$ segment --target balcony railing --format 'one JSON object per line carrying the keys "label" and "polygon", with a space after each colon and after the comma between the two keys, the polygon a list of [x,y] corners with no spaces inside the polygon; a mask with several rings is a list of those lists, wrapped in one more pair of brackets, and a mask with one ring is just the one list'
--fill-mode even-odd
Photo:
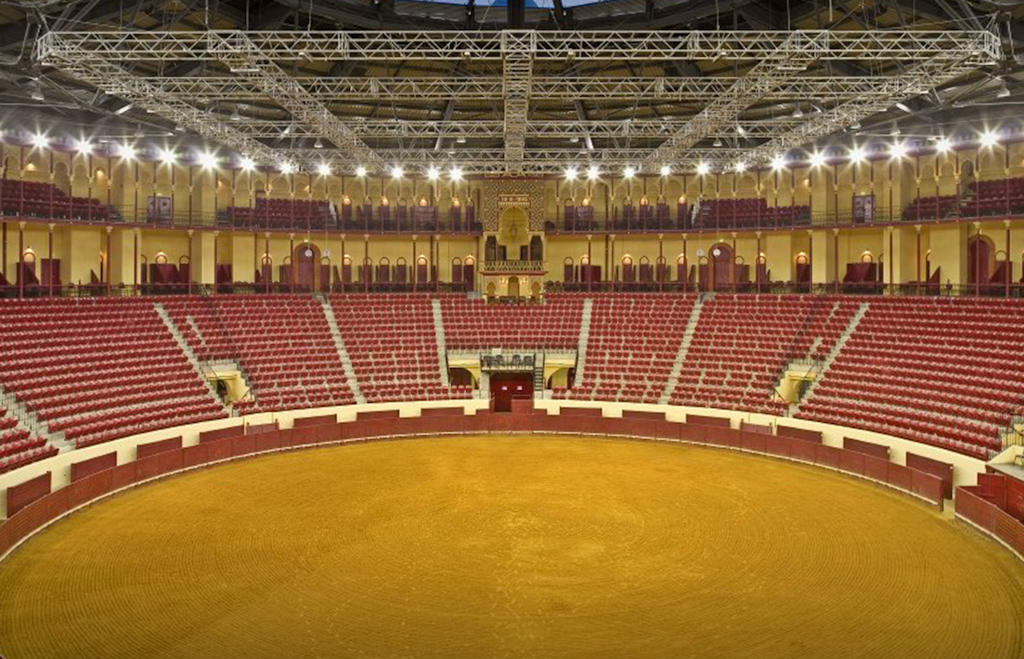
{"label": "balcony railing", "polygon": [[540,260],[491,260],[485,262],[481,272],[500,273],[532,273],[545,271],[544,262]]}

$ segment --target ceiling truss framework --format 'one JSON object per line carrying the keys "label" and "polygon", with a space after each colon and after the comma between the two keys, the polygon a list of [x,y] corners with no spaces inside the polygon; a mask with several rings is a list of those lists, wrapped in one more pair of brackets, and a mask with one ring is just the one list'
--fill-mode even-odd
{"label": "ceiling truss framework", "polygon": [[[326,163],[339,173],[352,173],[359,164],[380,172],[397,163],[411,172],[448,163],[484,173],[549,174],[574,166],[635,166],[651,172],[664,165],[686,172],[702,161],[718,168],[766,163],[776,155],[842,129],[1000,59],[999,37],[989,31],[782,31],[592,32],[508,30],[495,32],[439,31],[411,32],[50,32],[38,38],[36,58],[108,94],[122,98],[270,167],[287,163],[311,172]],[[457,77],[292,76],[298,64],[356,62],[370,72],[408,61],[461,63]],[[374,112],[381,102],[414,104],[430,101],[501,105],[499,119],[470,118],[450,112],[436,119],[413,120],[382,117]],[[642,105],[657,109],[663,103],[682,103],[684,110],[672,116],[583,118],[576,109],[581,101],[597,104]],[[647,75],[645,67],[678,60],[727,64],[733,74],[720,77]],[[149,73],[131,74],[128,67],[161,71],[171,63],[210,62],[209,77],[176,78]],[[791,117],[761,117],[750,108],[764,102],[814,102],[816,111]],[[262,104],[275,118],[235,121],[221,108],[228,102]],[[822,75],[822,65],[832,61],[851,62],[875,75]],[[601,64],[630,62],[641,73],[635,77],[601,75]],[[450,138],[443,149],[421,148],[416,140]],[[282,142],[298,139],[317,139],[318,149]],[[359,116],[360,101],[366,101],[366,115]]]}

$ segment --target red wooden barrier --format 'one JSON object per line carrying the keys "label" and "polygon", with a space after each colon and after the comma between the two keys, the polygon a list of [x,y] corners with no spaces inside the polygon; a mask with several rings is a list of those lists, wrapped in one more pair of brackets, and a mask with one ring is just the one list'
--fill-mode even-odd
{"label": "red wooden barrier", "polygon": [[258,433],[276,431],[278,428],[277,420],[271,423],[259,424],[253,424],[245,426],[245,434],[249,435]]}
{"label": "red wooden barrier", "polygon": [[71,464],[70,477],[71,482],[75,482],[86,477],[113,467],[117,464],[117,456],[116,452],[110,452],[96,457]]}
{"label": "red wooden barrier", "polygon": [[765,441],[765,449],[768,454],[785,457],[792,457],[794,440],[787,437],[781,437],[769,435]]}
{"label": "red wooden barrier", "polygon": [[776,435],[822,444],[822,432],[776,424]]}
{"label": "red wooden barrier", "polygon": [[944,498],[948,499],[952,498],[953,490],[953,484],[954,468],[952,464],[944,462],[909,452],[906,455],[906,463],[908,467],[934,475],[943,480],[943,494]]}
{"label": "red wooden barrier", "polygon": [[399,410],[393,410],[363,411],[357,412],[356,421],[373,420],[399,418],[400,414]]}
{"label": "red wooden barrier", "polygon": [[840,466],[840,459],[843,449],[824,445],[815,445],[815,462],[818,464],[838,469]]}
{"label": "red wooden barrier", "polygon": [[844,449],[888,460],[889,458],[889,447],[848,437],[844,437],[843,444]]}
{"label": "red wooden barrier", "polygon": [[51,491],[51,472],[47,472],[18,485],[12,486],[7,489],[7,515],[12,516],[23,508],[45,496]]}
{"label": "red wooden barrier", "polygon": [[742,431],[739,433],[742,447],[746,450],[761,453],[768,453],[767,440],[768,436],[760,432],[750,432]]}
{"label": "red wooden barrier", "polygon": [[243,422],[236,423],[238,424],[227,427],[200,433],[199,438],[200,442],[212,441],[229,437],[243,434]]}
{"label": "red wooden barrier", "polygon": [[915,470],[911,470],[912,478],[912,491],[916,494],[926,499],[935,503],[941,507],[943,500],[943,488],[942,479],[927,473]]}
{"label": "red wooden barrier", "polygon": [[887,478],[888,482],[895,487],[909,492],[912,491],[912,478],[913,470],[903,465],[899,465],[891,462],[887,464],[888,477]]}
{"label": "red wooden barrier", "polygon": [[333,425],[337,423],[337,418],[335,414],[328,414],[326,415],[322,415],[307,417],[295,418],[293,422],[293,428],[301,428],[322,425]]}
{"label": "red wooden barrier", "polygon": [[167,451],[178,450],[182,448],[182,436],[172,438],[144,444],[139,444],[137,448],[137,459],[143,459]]}
{"label": "red wooden barrier", "polygon": [[772,435],[772,429],[771,425],[749,423],[741,419],[740,430],[747,432],[753,432]]}
{"label": "red wooden barrier", "polygon": [[730,419],[726,417],[718,417],[693,414],[686,414],[686,422],[689,423],[708,426],[723,427],[731,427]]}
{"label": "red wooden barrier", "polygon": [[182,449],[177,449],[163,452],[147,457],[141,458],[136,461],[136,479],[140,481],[175,471],[180,471],[183,467]]}
{"label": "red wooden barrier", "polygon": [[871,456],[863,455],[863,475],[869,478],[885,483],[889,483],[889,461]]}
{"label": "red wooden barrier", "polygon": [[653,421],[665,421],[665,413],[663,412],[642,411],[624,410],[622,413],[622,418],[629,419],[635,419]]}
{"label": "red wooden barrier", "polygon": [[136,471],[137,463],[133,461],[125,464],[114,467],[111,471],[112,479],[111,486],[111,490],[116,490],[136,483]]}
{"label": "red wooden barrier", "polygon": [[794,440],[791,446],[791,454],[793,458],[807,462],[816,463],[817,459],[817,448],[822,445],[806,441]]}
{"label": "red wooden barrier", "polygon": [[[527,431],[681,439],[708,443],[812,462],[882,481],[941,505],[945,483],[943,478],[853,450],[840,449],[816,443],[806,432],[780,436],[730,429],[721,423],[717,425],[669,423],[661,413],[634,413],[618,418],[604,418],[599,408],[565,408],[584,413],[552,415],[533,409],[531,401],[523,401],[520,414],[495,414],[484,410],[472,415],[463,414],[461,408],[439,408],[424,417],[399,418],[397,410],[364,414],[349,423],[311,423],[289,430],[276,430],[276,424],[264,424],[260,433],[241,435],[237,426],[200,437],[203,443],[185,448],[174,448],[180,437],[139,446],[139,459],[123,465],[110,465],[112,453],[72,465],[74,482],[58,491],[49,493],[50,473],[8,489],[9,520],[0,526],[0,553],[53,518],[116,489],[147,479],[205,463],[281,448],[349,439],[425,434]],[[963,505],[958,499],[958,512],[1024,553],[1024,526],[981,495],[999,499],[1006,491],[1003,475],[979,475],[980,488],[957,488],[964,498]],[[108,469],[96,470],[106,463]]]}
{"label": "red wooden barrier", "polygon": [[603,416],[603,412],[601,408],[589,408],[567,407],[560,408],[560,415],[565,416],[585,416],[590,417],[595,416],[599,417]]}
{"label": "red wooden barrier", "polygon": [[438,408],[425,408],[421,410],[421,417],[432,417],[441,416],[445,417],[450,416],[463,416],[465,412],[463,407],[440,407]]}

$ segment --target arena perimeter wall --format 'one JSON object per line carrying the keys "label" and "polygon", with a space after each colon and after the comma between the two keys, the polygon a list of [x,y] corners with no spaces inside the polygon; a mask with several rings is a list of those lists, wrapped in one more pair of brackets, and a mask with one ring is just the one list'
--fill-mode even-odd
{"label": "arena perimeter wall", "polygon": [[[880,434],[814,422],[733,411],[654,405],[556,400],[515,400],[513,413],[492,413],[483,399],[373,404],[256,414],[165,429],[64,453],[0,476],[0,505],[6,521],[0,525],[0,559],[33,533],[66,514],[113,492],[173,473],[254,454],[326,444],[406,437],[493,433],[556,433],[687,442],[750,452],[812,464],[870,480],[901,491],[941,508],[944,493],[956,484],[958,497],[985,469],[985,462],[952,452]],[[1024,554],[1024,532],[1005,540],[1006,525],[997,526],[987,522],[973,524]],[[916,456],[951,467],[947,470],[912,468]],[[990,503],[971,499],[972,511]]]}

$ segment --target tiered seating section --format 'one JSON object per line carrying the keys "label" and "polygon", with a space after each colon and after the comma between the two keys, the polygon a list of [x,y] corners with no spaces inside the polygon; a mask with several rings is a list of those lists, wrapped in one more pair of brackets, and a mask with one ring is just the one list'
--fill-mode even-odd
{"label": "tiered seating section", "polygon": [[673,367],[696,296],[668,295],[625,295],[603,294],[594,296],[582,383],[579,388],[554,393],[558,397],[566,396],[577,399],[617,400],[632,402],[657,403],[663,393]]}
{"label": "tiered seating section", "polygon": [[13,395],[53,433],[59,433],[79,447],[165,427],[226,416],[224,408],[212,396],[148,300],[107,298],[99,299],[20,301],[0,301],[0,380],[6,392]]}
{"label": "tiered seating section", "polygon": [[904,209],[901,219],[908,221],[922,219],[939,219],[954,216],[959,205],[959,197],[955,195],[948,195],[944,196],[930,196],[917,198]]}
{"label": "tiered seating section", "polygon": [[10,216],[86,220],[104,220],[110,218],[110,207],[100,203],[99,199],[79,197],[70,197],[54,185],[49,183],[3,179],[0,185],[0,213]]}
{"label": "tiered seating section", "polygon": [[340,357],[332,338],[321,303],[309,296],[275,295],[241,295],[210,298],[191,297],[163,302],[168,313],[200,361],[226,359],[235,361],[241,366],[251,388],[253,402],[241,401],[234,406],[241,411],[267,411],[349,404],[356,401],[348,384]]}
{"label": "tiered seating section", "polygon": [[983,300],[960,298],[920,298],[912,299],[871,299],[868,312],[810,397],[801,407],[797,417],[869,429],[982,457],[1001,447],[1000,433],[1024,407],[1024,322],[1024,302],[1017,300]]}
{"label": "tiered seating section", "polygon": [[481,300],[471,300],[459,295],[446,296],[441,299],[442,314],[447,348],[452,349],[481,349],[494,348],[517,349],[578,349],[584,294],[560,294],[546,296],[546,303],[542,305],[489,304]]}
{"label": "tiered seating section", "polygon": [[785,414],[787,403],[777,400],[775,388],[787,366],[794,360],[821,358],[828,353],[850,321],[857,308],[857,302],[834,300],[830,298],[793,295],[739,295],[717,294],[704,303],[675,388],[670,395],[670,404],[746,410],[774,414]]}
{"label": "tiered seating section", "polygon": [[298,199],[294,200],[287,199],[263,198],[256,198],[255,207],[230,207],[220,214],[219,221],[238,227],[246,227],[282,229],[304,226],[311,228],[332,228],[337,226],[336,216],[330,202]]}
{"label": "tiered seating section", "polygon": [[377,402],[393,400],[430,400],[471,397],[472,389],[467,387],[444,387],[440,378],[440,365],[430,296],[423,294],[407,294],[379,295],[350,294],[331,296],[331,305],[341,334],[352,363],[360,389],[367,402]]}
{"label": "tiered seating section", "polygon": [[1006,214],[1016,214],[1024,212],[1024,178],[1011,178],[1000,180],[989,180],[973,182],[969,185],[969,198],[964,200],[961,215],[966,216],[986,216]]}
{"label": "tiered seating section", "polygon": [[[677,383],[670,390],[669,403],[787,414],[786,404],[776,400],[775,385],[792,360],[824,361],[841,345],[831,365],[796,412],[797,417],[876,431],[981,457],[1001,448],[1002,433],[1024,409],[1024,301],[959,298],[915,298],[742,295],[715,294],[704,299],[692,337],[684,333],[695,302],[693,295],[594,294],[582,386],[555,395],[579,399],[657,402],[667,386],[680,346],[687,343]],[[59,434],[79,447],[156,429],[226,416],[226,411],[205,386],[149,298],[0,301],[0,385],[41,422],[35,435],[0,406],[0,471],[52,454]],[[255,398],[240,410],[275,410],[349,404],[355,401],[322,304],[311,296],[263,296],[171,297],[160,301],[199,360],[232,359],[244,369]],[[442,387],[430,295],[355,295],[333,295],[330,303],[361,389],[369,401],[463,397],[471,391]],[[448,349],[553,349],[578,347],[585,295],[552,295],[544,305],[494,305],[453,295],[440,297]],[[839,341],[864,303],[866,312],[844,344]]]}
{"label": "tiered seating section", "polygon": [[26,428],[4,407],[0,405],[0,473],[12,470],[29,463],[56,454],[59,449],[47,444],[45,439],[34,435]]}
{"label": "tiered seating section", "polygon": [[734,228],[797,224],[810,224],[810,207],[806,205],[784,206],[769,206],[764,198],[741,198],[739,199],[706,199],[700,201],[695,224],[696,228],[721,226]]}

